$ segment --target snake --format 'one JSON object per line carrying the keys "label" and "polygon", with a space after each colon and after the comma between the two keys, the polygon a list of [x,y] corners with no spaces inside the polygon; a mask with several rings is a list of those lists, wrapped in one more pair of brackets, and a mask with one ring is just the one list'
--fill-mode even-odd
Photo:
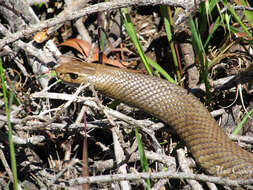
{"label": "snake", "polygon": [[253,179],[253,154],[243,149],[236,143],[231,140],[221,128],[201,101],[187,90],[166,80],[156,77],[139,73],[126,69],[120,69],[115,67],[81,61],[77,59],[66,57],[61,57],[55,69],[57,77],[64,82],[72,84],[91,83],[97,91],[109,97],[113,98],[131,106],[138,108],[162,121],[172,128],[186,144],[198,164],[210,175],[231,179],[244,180],[248,180]]}

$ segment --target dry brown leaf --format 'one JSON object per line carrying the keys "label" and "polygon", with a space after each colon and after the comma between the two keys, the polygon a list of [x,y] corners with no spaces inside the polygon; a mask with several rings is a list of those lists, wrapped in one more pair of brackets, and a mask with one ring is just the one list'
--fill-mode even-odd
{"label": "dry brown leaf", "polygon": [[33,38],[35,42],[40,43],[38,44],[42,43],[48,39],[47,30],[48,29],[45,29],[35,34]]}
{"label": "dry brown leaf", "polygon": [[250,36],[245,32],[237,32],[236,34],[235,32],[235,37],[239,38],[243,38],[248,40],[252,40],[252,37],[248,37]]}
{"label": "dry brown leaf", "polygon": [[[78,38],[75,38],[67,40],[59,45],[60,46],[67,46],[71,47],[75,49],[79,52],[85,57],[88,57],[90,53],[91,48],[91,44],[88,42],[84,40],[76,39]],[[104,53],[103,56],[103,64],[106,64],[114,66],[121,68],[127,68],[125,67],[131,65],[131,63],[127,62],[122,62],[118,60],[114,59],[108,59]],[[91,62],[98,62],[99,60],[99,49],[96,47],[94,47],[91,57]]]}

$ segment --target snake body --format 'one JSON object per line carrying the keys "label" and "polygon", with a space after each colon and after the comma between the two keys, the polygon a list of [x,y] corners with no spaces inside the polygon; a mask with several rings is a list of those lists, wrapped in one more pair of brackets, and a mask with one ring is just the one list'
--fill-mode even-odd
{"label": "snake body", "polygon": [[93,84],[96,89],[107,96],[114,98],[132,106],[139,108],[163,121],[174,129],[177,133],[185,142],[196,160],[209,174],[217,176],[226,177],[232,179],[253,179],[253,155],[240,147],[236,143],[232,142],[218,125],[215,120],[210,114],[203,104],[194,96],[186,90],[167,81],[158,78],[132,72],[107,66],[83,62],[71,59],[60,59],[56,72],[58,77],[64,81],[69,83],[78,84],[89,82]]}

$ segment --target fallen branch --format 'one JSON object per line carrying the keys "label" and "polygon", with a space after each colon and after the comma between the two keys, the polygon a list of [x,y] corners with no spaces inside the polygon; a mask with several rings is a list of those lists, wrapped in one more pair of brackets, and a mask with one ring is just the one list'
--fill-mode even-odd
{"label": "fallen branch", "polygon": [[251,184],[253,183],[253,179],[249,180],[232,180],[219,177],[210,176],[201,174],[197,174],[178,172],[179,173],[171,172],[159,172],[155,173],[151,173],[125,174],[103,175],[90,177],[83,178],[83,177],[72,179],[65,183],[66,186],[74,186],[83,184],[87,183],[91,184],[92,183],[101,183],[117,181],[127,180],[131,180],[152,179],[171,178],[174,179],[176,178],[181,179],[191,179],[201,181],[208,182],[225,185],[234,186],[238,186],[242,185]]}
{"label": "fallen branch", "polygon": [[116,1],[109,2],[105,2],[92,5],[77,11],[70,12],[69,14],[64,15],[64,17],[57,17],[43,21],[33,25],[26,27],[26,29],[11,34],[4,38],[5,39],[0,40],[0,49],[1,49],[6,45],[15,41],[23,37],[27,37],[34,33],[53,26],[72,20],[88,15],[99,12],[107,11],[115,9],[117,9],[130,6],[139,6],[158,5],[162,5],[179,6],[184,8],[187,9],[194,6],[194,1],[184,0],[127,0],[123,1],[119,0],[114,0]]}

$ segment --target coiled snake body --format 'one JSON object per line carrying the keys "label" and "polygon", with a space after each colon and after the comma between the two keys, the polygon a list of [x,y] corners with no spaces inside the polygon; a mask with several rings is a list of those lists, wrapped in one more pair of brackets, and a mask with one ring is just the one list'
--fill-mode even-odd
{"label": "coiled snake body", "polygon": [[108,96],[119,100],[125,103],[136,107],[158,118],[172,127],[177,133],[186,143],[195,159],[209,174],[217,176],[227,177],[231,179],[253,179],[253,154],[246,151],[230,140],[218,125],[205,107],[199,100],[184,89],[159,78],[149,76],[107,66],[83,62],[77,60],[62,58],[59,63],[56,69],[57,76],[64,81],[70,83],[78,84],[90,82],[94,85],[95,89]]}

